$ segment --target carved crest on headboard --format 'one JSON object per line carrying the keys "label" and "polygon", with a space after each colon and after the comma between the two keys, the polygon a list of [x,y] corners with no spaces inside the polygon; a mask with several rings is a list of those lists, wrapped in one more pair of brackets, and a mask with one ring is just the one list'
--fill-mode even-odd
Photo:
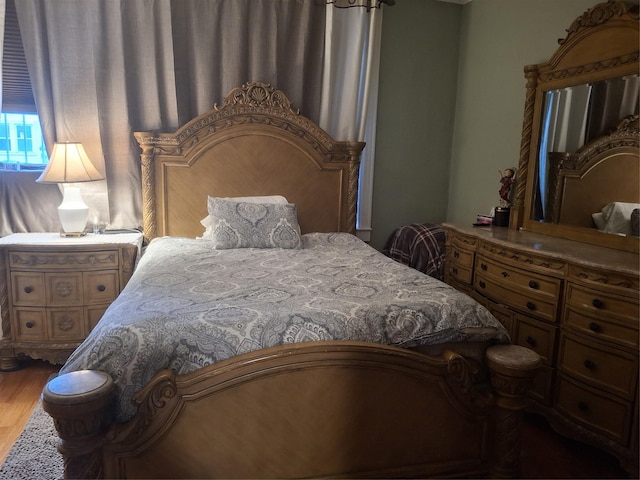
{"label": "carved crest on headboard", "polygon": [[235,105],[249,105],[255,107],[274,107],[286,110],[295,115],[299,114],[300,110],[295,110],[291,108],[292,102],[282,91],[274,88],[269,84],[257,82],[255,83],[247,83],[230,91],[227,96],[223,99],[222,106],[214,105],[214,110],[219,111],[225,108]]}

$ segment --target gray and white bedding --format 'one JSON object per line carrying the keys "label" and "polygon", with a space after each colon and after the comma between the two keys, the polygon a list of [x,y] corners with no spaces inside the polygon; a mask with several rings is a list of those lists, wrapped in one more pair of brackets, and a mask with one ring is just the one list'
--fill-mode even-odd
{"label": "gray and white bedding", "polygon": [[170,368],[180,375],[243,353],[286,343],[323,340],[354,340],[389,344],[408,348],[448,342],[486,341],[509,342],[508,334],[501,324],[480,304],[442,282],[390,259],[352,235],[343,233],[303,235],[301,249],[247,248],[215,250],[207,240],[165,237],[154,239],[147,248],[133,276],[121,294],[105,313],[98,325],[62,368],[62,373],[83,369],[103,370],[114,378],[118,392],[117,421],[127,421],[136,411],[130,399],[160,370]]}

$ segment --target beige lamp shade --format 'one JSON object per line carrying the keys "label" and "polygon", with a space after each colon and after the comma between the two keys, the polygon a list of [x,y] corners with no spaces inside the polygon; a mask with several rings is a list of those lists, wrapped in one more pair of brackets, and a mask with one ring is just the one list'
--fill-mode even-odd
{"label": "beige lamp shade", "polygon": [[55,143],[53,149],[48,165],[42,174],[36,181],[42,183],[70,183],[94,181],[105,179],[102,175],[94,166],[87,155],[81,143],[73,142],[66,143]]}
{"label": "beige lamp shade", "polygon": [[63,200],[58,209],[59,216],[62,228],[61,235],[66,236],[83,236],[85,231],[89,208],[83,201],[80,188],[71,184],[76,183],[100,180],[104,178],[91,162],[83,147],[80,143],[55,143],[49,163],[44,172],[36,181],[42,183],[63,183]]}

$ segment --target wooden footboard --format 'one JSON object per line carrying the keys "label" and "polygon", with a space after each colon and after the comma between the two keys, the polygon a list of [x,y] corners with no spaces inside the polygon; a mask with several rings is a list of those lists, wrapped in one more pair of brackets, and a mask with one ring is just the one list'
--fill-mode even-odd
{"label": "wooden footboard", "polygon": [[490,475],[496,477],[517,477],[519,470],[521,410],[526,402],[525,395],[541,359],[529,349],[510,345],[491,346],[486,353],[492,386],[475,383],[477,369],[461,356],[448,350],[437,358],[385,345],[350,342],[315,342],[282,346],[246,354],[185,375],[162,371],[137,395],[138,413],[128,424],[110,424],[114,391],[112,379],[102,372],[80,371],[54,378],[43,390],[43,407],[54,419],[61,440],[58,448],[65,458],[65,478],[283,478],[306,477],[452,477]]}

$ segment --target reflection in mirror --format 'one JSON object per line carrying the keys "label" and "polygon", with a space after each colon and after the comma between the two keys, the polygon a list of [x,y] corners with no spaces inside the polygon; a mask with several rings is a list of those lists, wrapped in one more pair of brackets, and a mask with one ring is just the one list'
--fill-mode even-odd
{"label": "reflection in mirror", "polygon": [[[571,224],[571,216],[559,211],[560,200],[557,196],[562,194],[558,188],[558,177],[560,169],[571,161],[573,153],[588,143],[615,130],[623,119],[631,115],[638,115],[640,88],[640,79],[638,74],[545,92],[544,107],[542,120],[535,194],[532,216],[533,220],[555,223],[561,222]],[[618,202],[620,198],[610,198],[603,202],[602,209],[610,202]],[[624,182],[627,177],[619,175],[616,182]],[[587,225],[576,223],[581,226],[596,227],[595,223]],[[597,189],[598,183],[591,187]],[[621,168],[618,172],[626,171]]]}

